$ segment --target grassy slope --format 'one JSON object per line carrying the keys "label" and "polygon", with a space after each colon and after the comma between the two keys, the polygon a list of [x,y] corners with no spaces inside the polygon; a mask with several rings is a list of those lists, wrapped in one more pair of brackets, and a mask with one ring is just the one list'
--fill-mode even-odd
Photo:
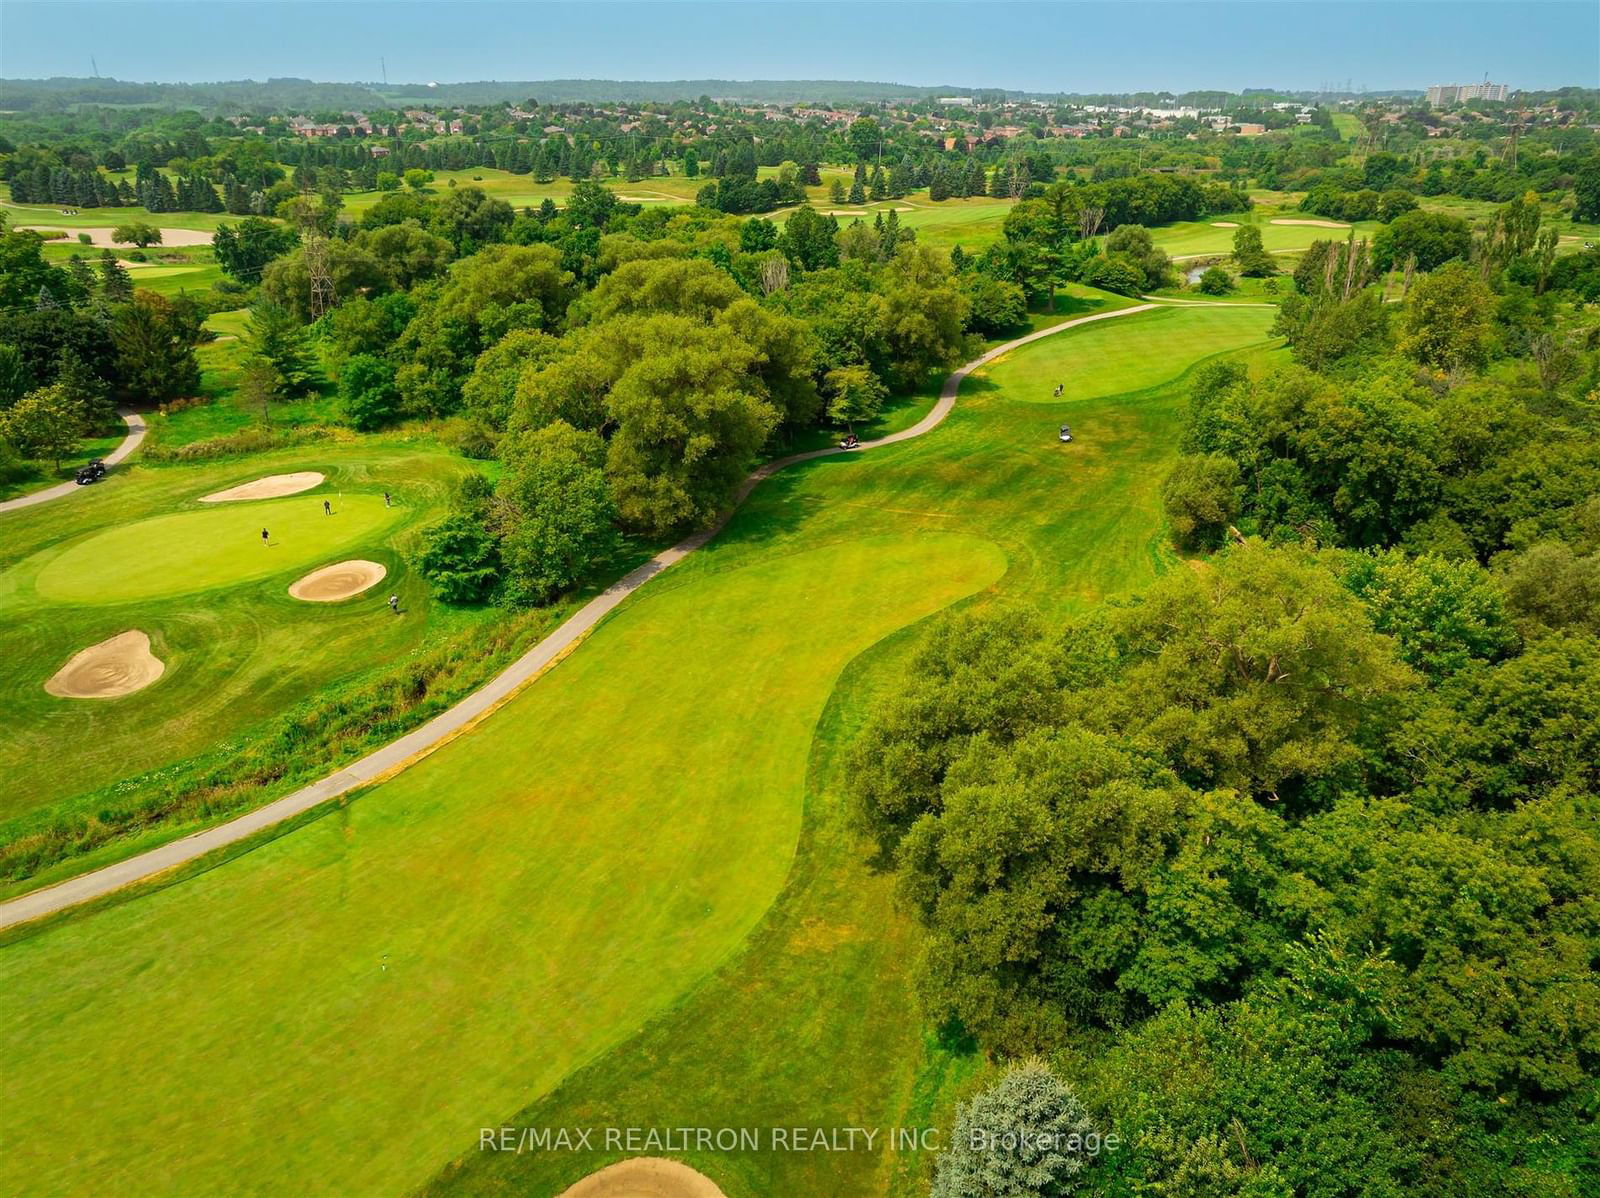
{"label": "grassy slope", "polygon": [[[441,510],[450,484],[473,467],[453,455],[413,447],[364,444],[288,451],[200,467],[132,468],[72,499],[6,515],[0,549],[0,602],[8,616],[0,631],[0,700],[7,710],[7,735],[0,741],[0,817],[10,818],[194,753],[227,738],[330,681],[402,656],[443,626],[484,618],[436,609],[399,552],[411,530]],[[153,687],[108,703],[57,699],[44,693],[43,681],[78,649],[134,626],[148,632],[168,671]],[[208,589],[175,594],[171,585],[184,565],[146,580],[167,594],[108,603],[102,600],[154,563],[161,544],[129,535],[150,519],[174,522],[180,540],[163,542],[168,555],[199,548],[188,560],[199,570],[214,570],[232,562],[202,537],[189,546],[183,538],[199,523],[239,521],[234,574],[211,582],[191,576],[186,585]],[[366,556],[384,562],[391,572],[382,591],[334,606],[290,600],[285,587],[310,567],[345,556]],[[322,489],[284,500],[209,508],[194,503],[195,497],[251,478],[292,469],[319,469],[330,477]],[[304,519],[285,524],[272,517],[281,539],[303,522],[314,536],[332,536],[337,520],[321,516],[322,495],[377,517],[359,537],[338,536],[339,545],[280,542],[280,550],[263,550],[259,540],[261,513],[304,509]],[[39,599],[33,581],[52,559],[76,563],[57,579],[65,587],[93,587],[88,603]],[[391,622],[382,604],[389,592],[406,600],[407,617]],[[391,489],[401,506],[385,510],[377,495]],[[254,569],[255,560],[276,553],[269,573]]]}
{"label": "grassy slope", "polygon": [[[480,729],[349,806],[192,881],[12,944],[0,958],[10,1150],[0,1162],[0,1182],[8,1192],[101,1188],[130,1192],[390,1192],[424,1180],[440,1160],[475,1140],[477,1123],[551,1087],[576,1065],[619,1040],[728,955],[753,926],[785,880],[797,838],[810,733],[844,663],[887,633],[991,582],[1005,567],[999,551],[969,536],[864,541],[778,555],[755,543],[699,554],[622,611],[583,650]],[[57,1152],[53,1137],[76,1125],[103,1129],[101,1146]]]}
{"label": "grassy slope", "polygon": [[[893,669],[912,644],[902,633],[852,663],[817,729],[808,788],[806,829],[788,888],[737,959],[670,1012],[536,1103],[503,1119],[516,1126],[934,1126],[946,1114],[950,1095],[975,1062],[923,1039],[906,976],[916,950],[916,931],[892,905],[889,879],[868,869],[842,814],[842,749],[873,698],[894,684]],[[955,530],[1001,543],[1011,566],[999,590],[1058,611],[1140,586],[1168,559],[1160,540],[1159,485],[1175,449],[1185,391],[1171,381],[1196,359],[1169,353],[1162,385],[1126,395],[1114,380],[1068,404],[1041,406],[1021,398],[1083,358],[1089,333],[1110,328],[1151,347],[1169,342],[1204,311],[1139,315],[1069,333],[1020,350],[968,383],[948,424],[917,442],[863,458],[825,460],[765,483],[726,534],[730,544],[780,537],[794,548],[889,528],[910,539]],[[925,1193],[924,1159],[862,1153],[689,1154],[685,1158],[733,1195]],[[510,1156],[467,1152],[433,1181],[435,1193],[552,1193],[617,1155],[556,1153]],[[1270,310],[1234,311],[1232,344],[1264,345]],[[1069,450],[1053,441],[1058,415],[1071,420],[1081,440]]]}

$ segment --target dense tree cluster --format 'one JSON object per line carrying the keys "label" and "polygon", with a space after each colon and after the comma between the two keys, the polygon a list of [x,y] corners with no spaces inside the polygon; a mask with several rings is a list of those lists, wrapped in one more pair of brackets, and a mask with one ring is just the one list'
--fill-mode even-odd
{"label": "dense tree cluster", "polygon": [[[1176,1193],[1566,1193],[1594,1178],[1592,1080],[1600,1063],[1600,771],[1600,341],[1589,313],[1542,255],[1537,205],[1516,198],[1463,244],[1454,228],[1396,229],[1411,263],[1401,304],[1384,305],[1366,242],[1322,242],[1302,262],[1279,320],[1296,362],[1259,371],[1225,358],[1195,371],[1182,455],[1163,488],[1172,533],[1182,547],[1215,551],[1136,596],[1055,625],[1029,609],[987,608],[939,624],[860,736],[849,765],[854,807],[927,934],[917,980],[926,1015],[1002,1058],[1052,1053],[1071,1092],[1013,1118],[1040,1127],[1080,1101],[1097,1128],[1126,1142],[1088,1161],[1076,1183]],[[975,1164],[952,1151],[939,1176],[966,1176]],[[1423,249],[1433,235],[1456,238],[1442,257]],[[982,1098],[1011,1104],[1009,1077]]]}
{"label": "dense tree cluster", "polygon": [[41,238],[30,232],[0,233],[0,422],[0,469],[17,470],[20,454],[61,463],[84,435],[109,432],[120,425],[115,416],[117,403],[146,407],[196,393],[200,375],[192,348],[201,340],[204,312],[187,299],[170,300],[132,288],[126,270],[105,250],[98,274],[75,258],[72,270],[54,266],[43,259]]}
{"label": "dense tree cluster", "polygon": [[1098,1166],[1182,1190],[1184,1177],[1234,1178],[1221,1191],[1383,1193],[1452,1193],[1519,1173],[1560,1175],[1585,1134],[1584,1089],[1600,1055],[1597,789],[1600,641],[1591,630],[1524,631],[1486,569],[1437,557],[1276,548],[1251,540],[1196,570],[1173,571],[1132,604],[1105,608],[1057,629],[1027,611],[995,610],[946,621],[922,648],[902,691],[876,713],[851,762],[858,811],[900,873],[901,892],[928,929],[919,990],[931,1019],[956,1023],[997,1054],[1055,1051],[1094,1027],[1114,1034],[1108,1054],[1083,1068],[1079,1095],[1129,1146]]}

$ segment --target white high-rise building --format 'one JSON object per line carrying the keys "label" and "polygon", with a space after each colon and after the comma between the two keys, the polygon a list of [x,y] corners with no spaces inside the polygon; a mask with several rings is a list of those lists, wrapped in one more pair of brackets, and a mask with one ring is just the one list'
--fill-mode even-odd
{"label": "white high-rise building", "polygon": [[1442,107],[1477,99],[1504,102],[1509,89],[1506,84],[1485,82],[1463,85],[1433,85],[1426,90],[1427,102],[1432,107]]}

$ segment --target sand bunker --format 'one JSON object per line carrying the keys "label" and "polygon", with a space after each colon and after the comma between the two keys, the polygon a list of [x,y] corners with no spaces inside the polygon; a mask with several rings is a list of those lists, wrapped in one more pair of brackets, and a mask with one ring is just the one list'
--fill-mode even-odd
{"label": "sand bunker", "polygon": [[726,1198],[722,1190],[706,1176],[685,1165],[668,1159],[643,1157],[622,1161],[588,1176],[562,1192],[559,1198]]}
{"label": "sand bunker", "polygon": [[1274,225],[1303,226],[1336,229],[1346,229],[1351,228],[1348,224],[1336,221],[1317,219],[1274,218],[1269,222]]}
{"label": "sand bunker", "polygon": [[1211,227],[1226,228],[1236,228],[1240,226],[1237,222],[1221,221],[1211,222]]}
{"label": "sand bunker", "polygon": [[47,692],[58,697],[84,699],[116,699],[138,691],[155,682],[164,673],[165,665],[151,653],[149,636],[140,630],[130,630],[78,652],[44,684]]}
{"label": "sand bunker", "polygon": [[355,596],[369,589],[385,577],[387,568],[380,563],[358,559],[352,559],[320,568],[301,578],[289,587],[290,597],[309,602],[335,602]]}
{"label": "sand bunker", "polygon": [[291,495],[311,489],[321,484],[325,477],[321,472],[306,471],[270,476],[201,497],[200,501],[206,503],[267,499]]}
{"label": "sand bunker", "polygon": [[[68,227],[60,225],[21,225],[16,228],[47,233],[64,233],[65,241],[77,243],[79,234],[90,234],[92,246],[106,248],[131,245],[111,240],[112,227]],[[178,246],[203,246],[212,244],[212,232],[185,229],[161,228],[162,241],[149,250]]]}

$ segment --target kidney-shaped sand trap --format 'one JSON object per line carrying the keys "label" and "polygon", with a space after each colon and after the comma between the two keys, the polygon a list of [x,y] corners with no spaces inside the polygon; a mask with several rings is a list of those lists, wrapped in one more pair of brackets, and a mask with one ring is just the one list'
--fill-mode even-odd
{"label": "kidney-shaped sand trap", "polygon": [[200,502],[208,503],[268,499],[295,494],[311,489],[321,484],[325,477],[321,472],[303,471],[269,476],[201,497]]}
{"label": "kidney-shaped sand trap", "polygon": [[722,1190],[711,1180],[690,1167],[666,1158],[641,1157],[622,1161],[593,1173],[562,1192],[559,1198],[726,1198]]}
{"label": "kidney-shaped sand trap", "polygon": [[1214,221],[1210,222],[1212,227],[1225,228],[1236,228],[1240,226],[1237,222],[1223,221]]}
{"label": "kidney-shaped sand trap", "polygon": [[136,692],[153,683],[163,674],[166,665],[151,653],[149,636],[140,630],[129,630],[83,650],[76,654],[44,684],[50,694],[65,698],[90,699],[114,699]]}
{"label": "kidney-shaped sand trap", "polygon": [[289,587],[289,594],[296,599],[314,602],[335,602],[355,596],[369,589],[385,577],[387,569],[383,564],[360,559],[352,559],[320,568],[304,576]]}

